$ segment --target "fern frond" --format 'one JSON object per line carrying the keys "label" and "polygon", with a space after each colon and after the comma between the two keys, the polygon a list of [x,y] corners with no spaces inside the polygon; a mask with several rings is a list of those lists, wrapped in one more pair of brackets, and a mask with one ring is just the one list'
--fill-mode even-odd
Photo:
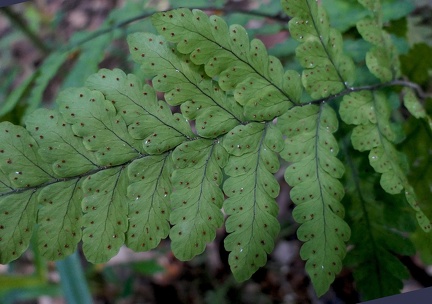
{"label": "fern frond", "polygon": [[144,71],[152,76],[157,76],[153,78],[153,85],[156,90],[165,93],[165,100],[171,105],[181,105],[182,114],[188,119],[196,121],[196,129],[199,136],[214,138],[224,133],[226,133],[244,120],[242,107],[231,97],[226,95],[213,80],[206,76],[202,68],[191,63],[187,56],[180,54],[170,47],[163,37],[145,33],[137,33],[128,36],[128,40],[130,51],[134,60],[141,65]]}
{"label": "fern frond", "polygon": [[405,225],[399,225],[399,220],[407,218],[407,212],[401,205],[401,198],[393,199],[391,205],[382,203],[376,196],[375,186],[377,177],[363,169],[368,167],[363,162],[363,158],[353,157],[351,150],[350,153],[346,153],[348,178],[347,179],[347,195],[344,202],[350,211],[347,217],[352,228],[352,235],[350,241],[354,247],[348,253],[345,261],[348,266],[354,267],[354,278],[363,300],[368,300],[387,296],[399,293],[403,286],[403,281],[409,277],[408,271],[395,255],[412,255],[416,252],[413,244],[402,234],[410,229]]}
{"label": "fern frond", "polygon": [[371,11],[372,17],[367,17],[357,22],[356,27],[363,39],[372,44],[372,48],[366,53],[366,65],[371,73],[383,82],[389,81],[400,76],[400,65],[399,56],[390,36],[383,28],[382,14],[380,1],[368,1],[358,0],[361,4]]}
{"label": "fern frond", "polygon": [[336,156],[339,149],[338,144],[333,135],[338,127],[338,121],[335,113],[330,106],[324,104],[319,106],[311,105],[293,108],[279,118],[277,123],[283,134],[287,136],[281,156],[292,164],[286,169],[285,178],[289,185],[293,187],[290,193],[292,201],[297,205],[293,212],[294,219],[301,224],[297,232],[298,238],[306,243],[302,246],[300,253],[302,259],[307,260],[306,269],[319,296],[325,293],[341,269],[346,250],[345,242],[350,238],[350,228],[343,219],[344,215],[344,207],[340,202],[344,195],[344,189],[339,180],[344,172],[344,166]]}
{"label": "fern frond", "polygon": [[225,249],[232,252],[229,255],[229,264],[236,279],[240,281],[247,280],[260,267],[266,263],[267,257],[274,247],[274,241],[279,231],[280,226],[277,220],[278,208],[275,199],[279,193],[279,185],[272,173],[276,172],[279,167],[279,161],[276,153],[282,149],[282,137],[279,131],[271,124],[251,123],[245,126],[238,126],[228,133],[224,139],[223,144],[230,155],[228,162],[224,170],[229,177],[224,181],[223,188],[224,192],[228,197],[222,205],[228,217],[225,224],[228,235],[225,240]]}
{"label": "fern frond", "polygon": [[396,150],[393,144],[396,136],[390,125],[390,107],[384,94],[380,92],[361,91],[363,92],[354,92],[344,97],[339,110],[342,119],[347,123],[356,125],[352,133],[351,139],[354,148],[359,151],[370,151],[369,156],[369,162],[376,172],[381,173],[380,184],[385,191],[391,194],[398,194],[405,188],[405,196],[408,202],[415,211],[419,224],[425,231],[429,231],[432,227],[429,220],[420,209],[418,205],[416,196],[405,175],[401,161],[400,153]]}
{"label": "fern frond", "polygon": [[[0,242],[2,246],[1,263],[6,263],[18,257],[28,246],[33,225],[38,224],[39,247],[44,256],[53,259],[63,258],[74,251],[82,235],[84,252],[88,260],[95,263],[104,262],[111,258],[125,242],[135,250],[154,248],[168,233],[170,178],[172,171],[171,154],[163,152],[173,149],[182,142],[194,136],[187,122],[179,115],[173,116],[167,104],[157,100],[155,91],[148,85],[142,86],[135,76],[125,74],[119,70],[102,70],[99,74],[93,75],[90,82],[104,89],[106,96],[98,91],[81,88],[67,89],[58,96],[58,111],[41,109],[26,118],[26,129],[6,122],[0,124],[0,152],[6,161],[0,163],[0,204],[5,216],[1,221]],[[156,179],[142,179],[152,170],[158,172]],[[40,206],[39,216],[36,221],[36,212]],[[62,227],[61,233],[52,227]],[[148,157],[148,153],[157,155]]]}
{"label": "fern frond", "polygon": [[297,86],[292,83],[301,84],[297,73],[293,71],[284,72],[282,65],[278,59],[268,55],[265,46],[260,40],[254,39],[250,42],[245,29],[238,25],[228,26],[223,19],[217,16],[208,17],[205,13],[199,10],[177,9],[167,12],[157,13],[152,16],[152,22],[160,34],[165,37],[168,41],[176,43],[177,50],[183,54],[190,54],[190,60],[196,65],[204,65],[205,73],[211,77],[218,77],[218,82],[221,88],[226,91],[234,90],[234,97],[238,103],[244,107],[244,113],[247,119],[254,120],[270,120],[276,116],[280,115],[299,99]]}
{"label": "fern frond", "polygon": [[286,13],[293,18],[289,22],[289,27],[292,37],[301,43],[296,50],[296,54],[301,64],[305,69],[302,74],[302,82],[307,91],[313,99],[321,98],[336,94],[345,89],[354,82],[354,65],[352,59],[347,56],[343,53],[342,38],[341,33],[337,30],[330,27],[327,15],[324,9],[314,0],[282,0],[282,6]]}
{"label": "fern frond", "polygon": [[171,247],[175,256],[181,260],[189,260],[204,251],[206,244],[214,240],[217,230],[223,223],[223,216],[221,209],[224,196],[220,188],[222,181],[222,173],[221,169],[225,164],[228,156],[226,151],[218,141],[201,139],[184,143],[176,148],[173,153],[173,160],[177,168],[172,175],[173,192],[170,198],[172,211],[170,221],[174,227],[170,230]]}

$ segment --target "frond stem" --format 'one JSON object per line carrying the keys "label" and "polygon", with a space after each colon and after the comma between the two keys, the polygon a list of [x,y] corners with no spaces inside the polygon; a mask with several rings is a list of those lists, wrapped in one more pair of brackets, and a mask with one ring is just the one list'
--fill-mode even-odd
{"label": "frond stem", "polygon": [[233,9],[226,7],[221,8],[211,7],[197,7],[195,8],[188,8],[191,9],[199,9],[205,11],[214,11],[215,13],[220,12],[227,15],[236,13],[248,15],[265,18],[274,20],[283,23],[287,23],[291,18],[288,16],[282,13],[272,14],[268,14],[261,12],[253,10],[248,11],[248,10],[237,9]]}
{"label": "frond stem", "polygon": [[[108,33],[113,31],[113,30],[122,28],[136,21],[148,18],[154,14],[154,12],[145,12],[130,18],[117,23],[111,26],[94,32],[90,34],[86,37],[82,39],[75,43],[67,45],[62,50],[67,51],[84,44],[100,36]],[[220,12],[224,14],[230,14],[237,13],[266,18],[275,20],[279,22],[287,23],[290,19],[290,17],[280,13],[272,15],[263,13],[258,11],[252,11],[237,9],[222,8],[210,7],[186,7],[189,9],[199,9],[205,11],[211,11]],[[166,11],[172,10],[173,8],[169,7]]]}
{"label": "frond stem", "polygon": [[331,101],[339,97],[349,94],[353,92],[364,91],[364,90],[373,91],[381,89],[386,87],[397,86],[401,86],[408,87],[414,90],[419,98],[423,100],[427,98],[431,98],[432,94],[428,94],[423,91],[421,87],[417,84],[403,79],[399,79],[388,82],[370,85],[356,87],[352,87],[344,90],[338,93],[328,97],[315,100],[299,105],[302,106],[312,104],[317,104],[326,103]]}
{"label": "frond stem", "polygon": [[9,20],[15,26],[22,31],[38,50],[39,50],[45,55],[51,51],[50,47],[46,45],[42,39],[28,26],[23,17],[14,11],[9,7],[2,7],[0,10]]}

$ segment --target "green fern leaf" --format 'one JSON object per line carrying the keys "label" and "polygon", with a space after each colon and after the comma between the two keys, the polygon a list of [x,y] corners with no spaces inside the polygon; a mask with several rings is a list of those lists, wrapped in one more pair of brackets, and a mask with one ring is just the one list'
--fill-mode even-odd
{"label": "green fern leaf", "polygon": [[393,76],[392,67],[392,63],[388,56],[386,56],[385,52],[384,54],[380,48],[374,47],[366,54],[366,64],[369,70],[378,78],[383,82],[392,80]]}
{"label": "green fern leaf", "polygon": [[432,227],[429,220],[419,208],[415,194],[404,173],[400,154],[395,148],[393,143],[396,137],[389,123],[390,115],[390,106],[382,92],[377,92],[363,91],[361,92],[354,92],[344,97],[339,110],[342,119],[347,123],[357,125],[353,130],[351,140],[355,149],[361,151],[370,151],[369,156],[369,162],[376,172],[381,173],[380,184],[385,191],[391,194],[398,194],[405,188],[405,196],[408,202],[415,211],[419,224],[425,231],[429,231]]}
{"label": "green fern leaf", "polygon": [[53,260],[61,259],[75,252],[78,243],[81,239],[82,235],[82,217],[81,202],[83,197],[82,190],[82,179],[78,178],[62,182],[55,183],[47,186],[40,191],[37,199],[40,205],[38,213],[38,227],[37,231],[38,235],[38,246],[41,253],[46,259]]}
{"label": "green fern leaf", "polygon": [[150,154],[161,154],[175,147],[187,139],[194,137],[189,125],[180,114],[176,114],[172,115],[170,108],[165,102],[157,100],[156,93],[152,87],[146,84],[143,85],[139,79],[133,74],[126,75],[124,72],[118,69],[111,70],[103,69],[96,74],[89,77],[86,83],[87,87],[97,90],[103,93],[106,99],[111,101],[118,112],[123,118],[128,127],[128,131],[134,139],[143,139],[143,147],[144,151]]}
{"label": "green fern leaf", "polygon": [[0,245],[2,249],[0,252],[0,263],[5,264],[19,257],[28,246],[36,220],[37,208],[36,196],[37,196],[36,190],[32,189],[26,192],[23,188],[39,185],[49,180],[52,176],[50,169],[42,164],[37,154],[37,144],[24,128],[12,124],[8,122],[2,122],[0,125],[0,135],[1,139],[0,150],[1,159],[0,166],[0,176],[2,192],[0,195],[0,214],[2,218],[0,225]]}
{"label": "green fern leaf", "polygon": [[292,201],[297,205],[293,212],[294,219],[301,224],[297,232],[298,238],[305,242],[300,251],[302,259],[307,260],[306,269],[319,296],[325,293],[342,267],[342,260],[346,253],[345,242],[350,238],[350,229],[343,219],[344,209],[340,202],[344,195],[344,189],[339,180],[344,172],[344,167],[337,157],[339,147],[332,133],[336,131],[338,126],[338,120],[333,110],[327,105],[310,105],[302,107],[297,107],[292,109],[278,119],[278,124],[283,134],[287,136],[284,149],[280,154],[284,159],[293,163],[286,169],[285,178],[289,185],[293,187],[290,194]]}
{"label": "green fern leaf", "polygon": [[[152,22],[160,34],[171,42],[177,43],[177,50],[183,54],[190,54],[191,61],[195,64],[204,66],[206,74],[212,77],[219,76],[218,82],[221,88],[226,91],[234,90],[236,101],[244,107],[246,118],[253,120],[268,120],[282,114],[293,102],[297,101],[297,89],[291,91],[292,87],[289,83],[293,78],[293,70],[284,74],[282,65],[278,59],[272,56],[268,56],[265,46],[261,41],[254,39],[250,42],[245,29],[238,25],[228,26],[223,19],[217,16],[208,17],[205,13],[199,10],[177,9],[167,12],[157,13],[152,16]],[[247,90],[247,94],[242,92]],[[248,96],[253,96],[252,100]],[[262,90],[263,85],[266,89]]]}
{"label": "green fern leaf", "polygon": [[397,50],[393,43],[389,34],[383,30],[382,14],[380,1],[358,1],[373,13],[373,17],[367,17],[357,22],[357,29],[364,40],[365,40],[372,44],[372,49],[366,53],[366,65],[371,73],[383,82],[389,81],[400,76],[400,63]]}
{"label": "green fern leaf", "polygon": [[354,277],[358,288],[362,295],[363,301],[387,296],[399,293],[403,286],[403,281],[409,277],[409,273],[405,267],[394,254],[411,255],[415,253],[414,245],[402,234],[408,227],[402,227],[397,222],[402,218],[406,218],[411,210],[403,210],[401,199],[393,199],[391,204],[385,204],[376,198],[374,187],[377,177],[366,170],[367,164],[363,164],[363,158],[353,157],[351,150],[347,156],[347,171],[350,176],[347,180],[347,191],[348,195],[344,201],[349,210],[348,217],[352,231],[352,236],[350,242],[354,247],[347,255],[346,264],[354,268]]}
{"label": "green fern leaf", "polygon": [[18,188],[24,188],[39,185],[52,179],[54,175],[50,167],[42,162],[37,152],[38,147],[36,142],[24,128],[12,124],[8,122],[2,122],[0,125],[0,137],[1,135],[0,153],[2,157],[2,161],[0,163],[0,169],[6,176],[14,190]]}
{"label": "green fern leaf", "polygon": [[128,181],[126,170],[124,166],[120,166],[102,171],[87,177],[83,182],[83,195],[82,208],[84,213],[83,218],[83,250],[86,257],[91,263],[99,263],[106,262],[115,255],[123,244],[125,239],[125,235],[128,225],[128,206],[125,200]]}
{"label": "green fern leaf", "polygon": [[64,121],[61,115],[56,111],[45,109],[38,109],[28,116],[25,122],[27,128],[32,136],[37,142],[39,146],[38,153],[43,161],[51,165],[52,171],[59,177],[71,177],[76,176],[97,168],[97,161],[92,153],[89,153],[84,146],[81,138],[75,136],[70,125]]}
{"label": "green fern leaf", "polygon": [[37,200],[36,202],[37,191],[24,191],[13,194],[8,193],[0,195],[0,213],[1,217],[0,230],[0,264],[6,264],[13,260],[17,259],[28,247],[36,221],[37,211]]}
{"label": "green fern leaf", "polygon": [[126,124],[120,115],[119,115],[111,102],[107,101],[101,93],[97,91],[91,91],[85,88],[73,88],[62,91],[58,98],[59,110],[66,122],[72,125],[72,129],[75,134],[83,138],[83,143],[86,149],[94,152],[99,165],[106,165],[110,166],[120,164],[142,155],[143,151],[142,141],[131,137],[127,130]]}
{"label": "green fern leaf", "polygon": [[129,211],[128,215],[129,223],[129,228],[126,235],[126,245],[135,251],[141,251],[153,249],[159,244],[160,240],[167,237],[170,229],[169,225],[171,184],[170,177],[173,170],[173,166],[170,153],[165,154],[145,157],[135,161],[128,166],[128,173],[130,184],[127,189],[127,193],[129,200]]}
{"label": "green fern leaf", "polygon": [[[81,161],[84,165],[79,162],[79,157],[65,157],[62,150],[65,146],[67,150],[71,145],[63,145],[65,140],[61,140],[62,131],[69,130],[70,144],[77,144],[76,148],[68,151],[74,153],[79,150],[80,145],[70,131],[70,126],[60,127],[57,123],[58,113],[46,110],[41,110],[29,117],[28,128],[32,130],[36,139],[32,138],[25,129],[5,122],[0,125],[2,140],[1,150],[5,160],[0,166],[4,176],[2,176],[3,184],[7,188],[2,191],[0,207],[5,209],[4,213],[6,217],[2,220],[4,227],[16,227],[11,231],[7,231],[7,237],[1,237],[5,242],[5,254],[2,258],[9,260],[18,258],[19,254],[15,255],[14,252],[21,253],[28,247],[30,236],[23,232],[31,231],[36,223],[36,214],[38,202],[42,204],[38,221],[40,225],[39,235],[43,236],[38,240],[41,250],[46,256],[57,259],[73,252],[81,236],[79,220],[81,216],[79,201],[69,196],[69,200],[61,196],[56,196],[56,193],[61,193],[66,195],[71,181],[57,184],[59,180],[55,177],[65,176],[71,173],[82,173],[84,169],[94,168],[94,166],[86,167],[87,158],[81,156]],[[64,171],[60,170],[59,166],[72,159],[76,159],[69,164],[79,167],[78,171],[67,169],[68,162]],[[9,211],[11,201],[15,202],[13,212]],[[40,118],[39,124],[31,124],[36,117]],[[52,227],[64,227],[60,233]],[[49,151],[46,155],[52,153],[50,157],[45,157],[43,150]],[[57,190],[54,194],[45,189]],[[41,192],[38,188],[46,186]],[[65,162],[57,161],[58,157]],[[57,165],[52,166],[51,161]],[[52,242],[57,238],[57,242]],[[59,216],[62,213],[64,217]]]}
{"label": "green fern leaf", "polygon": [[330,28],[327,15],[323,7],[317,5],[316,0],[283,0],[282,5],[286,13],[293,18],[289,22],[289,27],[292,37],[302,43],[296,48],[296,54],[301,64],[305,69],[302,74],[302,81],[303,85],[312,98],[316,99],[330,96],[348,88],[348,86],[354,82],[354,65],[351,59],[343,53],[342,38],[340,32],[333,28]]}
{"label": "green fern leaf", "polygon": [[[132,164],[129,174],[133,174],[129,197],[131,227],[126,243],[136,250],[154,248],[169,232],[167,199],[154,196],[163,189],[166,194],[170,189],[169,177],[172,171],[170,161],[166,162],[157,181],[151,182],[145,195],[137,187],[143,187],[143,180],[137,180],[136,175],[143,176],[142,172],[160,164],[144,154],[146,149],[157,154],[172,148],[193,135],[186,121],[180,120],[180,116],[173,117],[167,104],[157,101],[155,91],[149,86],[142,86],[135,76],[107,70],[93,76],[122,83],[109,92],[121,98],[119,102],[113,99],[109,101],[99,92],[85,88],[69,89],[61,93],[58,100],[60,113],[50,110],[38,110],[27,118],[26,125],[34,139],[23,128],[7,123],[1,123],[2,142],[1,153],[7,158],[1,165],[2,205],[7,215],[11,199],[20,199],[16,192],[24,191],[30,187],[37,186],[38,201],[32,200],[31,204],[24,201],[18,210],[24,215],[5,220],[3,227],[18,227],[26,231],[36,223],[36,203],[41,204],[38,222],[39,247],[45,256],[54,259],[62,258],[72,253],[83,234],[84,251],[88,260],[96,263],[108,261],[125,242],[125,234],[128,227],[128,200],[124,201],[129,180],[126,171],[128,166]],[[28,239],[7,230],[8,237],[3,237],[7,255],[1,258],[10,259],[17,258],[28,245]],[[143,209],[137,196],[144,197],[153,192],[150,206]],[[154,138],[161,134],[157,148],[150,145],[143,135]],[[141,133],[139,127],[142,117],[146,115],[154,121],[145,121]],[[129,94],[121,94],[125,87],[136,86],[137,90],[130,90]],[[148,157],[149,168],[141,167],[143,158]],[[54,227],[62,227],[62,233],[56,233]],[[156,135],[154,131],[155,124],[161,127]],[[162,215],[150,219],[155,212]],[[152,135],[147,133],[152,128]],[[29,194],[35,192],[30,188]]]}
{"label": "green fern leaf", "polygon": [[165,93],[165,100],[171,105],[181,105],[182,114],[188,119],[196,120],[196,129],[199,136],[214,138],[230,130],[240,123],[244,119],[242,113],[243,111],[241,107],[232,97],[228,97],[209,77],[206,77],[202,68],[195,65],[188,60],[186,56],[173,51],[163,37],[145,33],[137,33],[128,36],[128,40],[130,51],[134,60],[141,65],[144,71],[152,76],[157,75],[153,79],[153,84],[155,89]]}
{"label": "green fern leaf", "polygon": [[221,211],[221,207],[224,197],[220,187],[222,179],[222,174],[221,167],[223,167],[227,158],[227,153],[218,141],[200,139],[193,141],[184,143],[175,149],[172,156],[177,168],[173,173],[171,179],[174,191],[171,195],[171,211],[170,221],[173,226],[170,232],[170,238],[172,242],[171,247],[175,256],[181,260],[189,260],[198,254],[203,252],[206,244],[214,240],[216,233],[216,229],[222,225],[223,221],[223,215]]}
{"label": "green fern leaf", "polygon": [[358,0],[359,3],[372,12],[376,13],[380,12],[381,8],[381,4],[380,1],[372,0]]}
{"label": "green fern leaf", "polygon": [[380,27],[379,21],[370,17],[360,20],[357,24],[357,28],[360,34],[364,40],[374,45],[384,44],[383,30]]}
{"label": "green fern leaf", "polygon": [[279,161],[276,153],[282,149],[282,137],[279,131],[271,124],[251,123],[245,126],[238,126],[228,133],[223,142],[224,147],[231,155],[225,168],[225,173],[230,177],[223,183],[223,189],[228,198],[222,205],[228,217],[226,224],[226,230],[229,234],[225,240],[225,249],[232,252],[229,255],[229,263],[235,278],[239,281],[247,280],[260,267],[266,263],[267,255],[273,250],[275,238],[279,231],[280,227],[276,217],[278,213],[278,206],[274,200],[279,193],[279,185],[272,173],[276,172],[279,167]]}
{"label": "green fern leaf", "polygon": [[418,119],[421,118],[425,119],[428,123],[430,129],[432,130],[432,119],[426,112],[424,108],[417,98],[415,94],[412,89],[404,88],[403,93],[404,97],[403,101],[405,106],[408,110],[414,117]]}

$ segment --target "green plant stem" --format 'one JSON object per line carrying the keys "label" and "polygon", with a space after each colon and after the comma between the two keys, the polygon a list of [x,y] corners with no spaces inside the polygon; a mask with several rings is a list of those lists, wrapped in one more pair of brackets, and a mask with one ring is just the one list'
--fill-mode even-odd
{"label": "green plant stem", "polygon": [[[122,28],[132,23],[152,16],[155,12],[146,12],[125,20],[115,24],[107,28],[102,29],[94,32],[90,34],[90,35],[75,43],[65,46],[62,50],[69,50],[79,46],[97,37],[113,31],[113,30]],[[225,14],[230,14],[237,13],[250,15],[260,17],[266,18],[273,19],[277,21],[285,23],[291,19],[287,16],[279,13],[279,14],[270,15],[256,11],[238,10],[234,10],[223,8],[207,7],[197,8],[197,9],[209,11],[217,11],[222,12]],[[167,11],[172,9],[170,7]]]}
{"label": "green plant stem", "polygon": [[217,11],[221,12],[225,14],[232,14],[236,13],[248,15],[265,18],[272,19],[278,21],[278,22],[287,23],[291,18],[282,13],[274,14],[272,15],[264,13],[257,11],[251,11],[235,9],[224,8],[206,7],[198,7],[195,9],[199,9],[205,11]]}
{"label": "green plant stem", "polygon": [[317,104],[329,102],[337,98],[348,94],[352,92],[355,92],[367,90],[371,91],[376,90],[387,87],[396,86],[403,86],[411,88],[416,92],[417,96],[421,99],[425,99],[432,96],[429,94],[424,93],[420,86],[418,84],[405,80],[394,80],[388,82],[371,85],[355,87],[351,87],[331,96],[324,98],[305,103],[299,105],[302,106],[312,104]]}
{"label": "green plant stem", "polygon": [[3,193],[0,193],[0,197],[9,195],[13,193],[19,193],[31,190],[36,191],[41,188],[57,183],[62,182],[78,179],[89,176],[101,171],[114,168],[119,167],[125,166],[135,161],[144,157],[149,156],[146,154],[141,154],[141,155],[126,162],[121,164],[110,166],[99,166],[95,169],[84,173],[77,176],[75,176],[64,178],[54,178],[53,176],[53,180],[44,183],[33,187],[23,188],[19,188],[15,189],[9,186],[7,186],[11,191]]}
{"label": "green plant stem", "polygon": [[70,50],[83,44],[102,35],[109,33],[117,29],[124,27],[129,24],[139,20],[144,19],[154,14],[154,12],[148,12],[141,14],[113,25],[113,26],[96,31],[92,33],[88,36],[82,39],[75,43],[67,45],[63,48],[61,48],[65,51]]}
{"label": "green plant stem", "polygon": [[10,21],[10,22],[24,33],[34,45],[36,48],[40,50],[43,54],[47,55],[50,51],[50,49],[35,32],[30,29],[27,24],[21,16],[15,12],[9,7],[2,7],[0,10]]}
{"label": "green plant stem", "polygon": [[60,274],[61,280],[61,284],[65,298],[68,304],[91,304],[93,303],[91,295],[88,286],[77,252],[76,252],[64,259],[64,260],[56,262],[57,269]]}

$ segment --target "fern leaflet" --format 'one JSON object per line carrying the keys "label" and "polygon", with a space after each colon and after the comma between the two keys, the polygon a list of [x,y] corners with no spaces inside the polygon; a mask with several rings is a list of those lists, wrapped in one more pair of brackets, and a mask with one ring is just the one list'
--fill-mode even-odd
{"label": "fern leaflet", "polygon": [[376,172],[381,173],[380,184],[385,191],[391,194],[395,194],[399,193],[404,189],[406,198],[408,202],[415,211],[420,226],[426,231],[431,230],[431,224],[429,220],[420,209],[418,205],[416,196],[412,187],[409,183],[405,175],[400,155],[392,143],[395,139],[395,134],[391,127],[389,120],[390,116],[390,107],[388,102],[383,93],[379,91],[373,92],[364,91],[360,92],[354,92],[344,97],[340,107],[340,113],[341,117],[346,123],[357,125],[353,130],[351,138],[353,146],[356,150],[363,151],[370,151],[369,156],[369,162]]}
{"label": "fern leaflet", "polygon": [[128,172],[130,184],[127,188],[128,205],[129,207],[128,218],[129,226],[126,235],[126,245],[134,251],[140,251],[149,250],[155,248],[161,240],[167,237],[170,229],[169,223],[170,207],[169,201],[171,190],[170,174],[172,173],[173,167],[171,156],[171,152],[160,155],[149,156],[135,161],[128,166]]}
{"label": "fern leaflet", "polygon": [[224,148],[231,154],[224,171],[229,177],[224,181],[223,190],[228,197],[222,205],[228,216],[225,226],[229,234],[225,240],[225,249],[232,252],[229,255],[229,263],[236,280],[243,281],[247,279],[260,267],[266,263],[267,255],[273,250],[275,238],[279,232],[280,226],[276,218],[279,208],[274,199],[279,193],[279,185],[273,175],[279,169],[279,161],[275,152],[281,151],[281,134],[271,123],[267,124],[251,123],[245,126],[238,126],[228,133],[223,142]]}
{"label": "fern leaflet", "polygon": [[426,112],[424,108],[417,98],[413,90],[411,89],[405,88],[403,91],[404,98],[403,99],[404,105],[413,116],[418,119],[422,118],[423,119],[427,122],[430,129],[432,130],[432,119]]}
{"label": "fern leaflet", "polygon": [[121,166],[101,171],[85,178],[82,185],[83,191],[82,210],[83,208],[83,250],[88,260],[93,263],[101,263],[107,261],[115,255],[123,244],[125,239],[125,235],[128,225],[127,217],[128,213],[128,206],[125,202],[126,192],[128,182],[126,170],[124,166]]}
{"label": "fern leaflet", "polygon": [[40,206],[37,217],[38,227],[37,232],[38,238],[38,246],[40,251],[44,257],[51,260],[55,260],[63,258],[73,253],[76,249],[78,243],[82,238],[82,213],[81,202],[83,198],[83,194],[82,185],[83,179],[79,178],[49,185],[40,190],[37,199]]}
{"label": "fern leaflet", "polygon": [[333,28],[330,28],[327,15],[324,9],[314,0],[282,0],[282,7],[288,15],[293,17],[289,22],[289,27],[292,37],[302,43],[296,48],[296,55],[302,65],[305,69],[302,74],[302,81],[303,85],[312,98],[316,99],[326,97],[340,92],[354,82],[354,65],[351,58],[343,54],[342,43],[342,37],[339,31]]}
{"label": "fern leaflet", "polygon": [[173,191],[171,198],[171,204],[172,212],[170,217],[170,221],[174,226],[170,232],[171,246],[174,254],[181,260],[189,260],[204,251],[206,243],[212,242],[216,235],[216,229],[222,225],[223,221],[223,216],[221,208],[224,196],[220,188],[222,180],[222,173],[221,169],[225,164],[228,156],[225,150],[218,141],[206,140],[202,139],[184,143],[176,148],[173,153],[173,159],[177,167],[172,175]]}
{"label": "fern leaflet", "polygon": [[308,105],[294,108],[278,119],[278,126],[287,137],[281,156],[292,164],[286,169],[285,178],[289,185],[293,187],[290,193],[292,201],[297,205],[293,212],[294,219],[301,224],[297,232],[298,238],[306,243],[302,246],[300,253],[302,259],[307,260],[306,269],[311,278],[316,291],[319,296],[325,293],[342,267],[342,260],[346,253],[345,242],[350,238],[350,227],[343,221],[344,209],[340,202],[344,195],[344,188],[338,179],[344,174],[344,167],[337,157],[339,147],[332,133],[337,130],[338,124],[335,112],[327,105]]}
{"label": "fern leaflet", "polygon": [[2,264],[4,264],[19,257],[27,248],[36,222],[37,206],[36,198],[38,193],[34,191],[27,191],[23,192],[19,192],[12,196],[10,195],[0,196],[0,213],[2,216],[2,221],[0,225],[0,244],[2,249],[0,252],[0,260]]}
{"label": "fern leaflet", "polygon": [[371,73],[383,82],[389,81],[400,76],[400,64],[397,50],[393,43],[389,34],[383,30],[382,14],[380,1],[366,1],[358,0],[362,5],[369,9],[373,16],[374,17],[367,17],[357,22],[357,29],[363,38],[365,40],[372,44],[372,48],[366,53],[366,64]]}

